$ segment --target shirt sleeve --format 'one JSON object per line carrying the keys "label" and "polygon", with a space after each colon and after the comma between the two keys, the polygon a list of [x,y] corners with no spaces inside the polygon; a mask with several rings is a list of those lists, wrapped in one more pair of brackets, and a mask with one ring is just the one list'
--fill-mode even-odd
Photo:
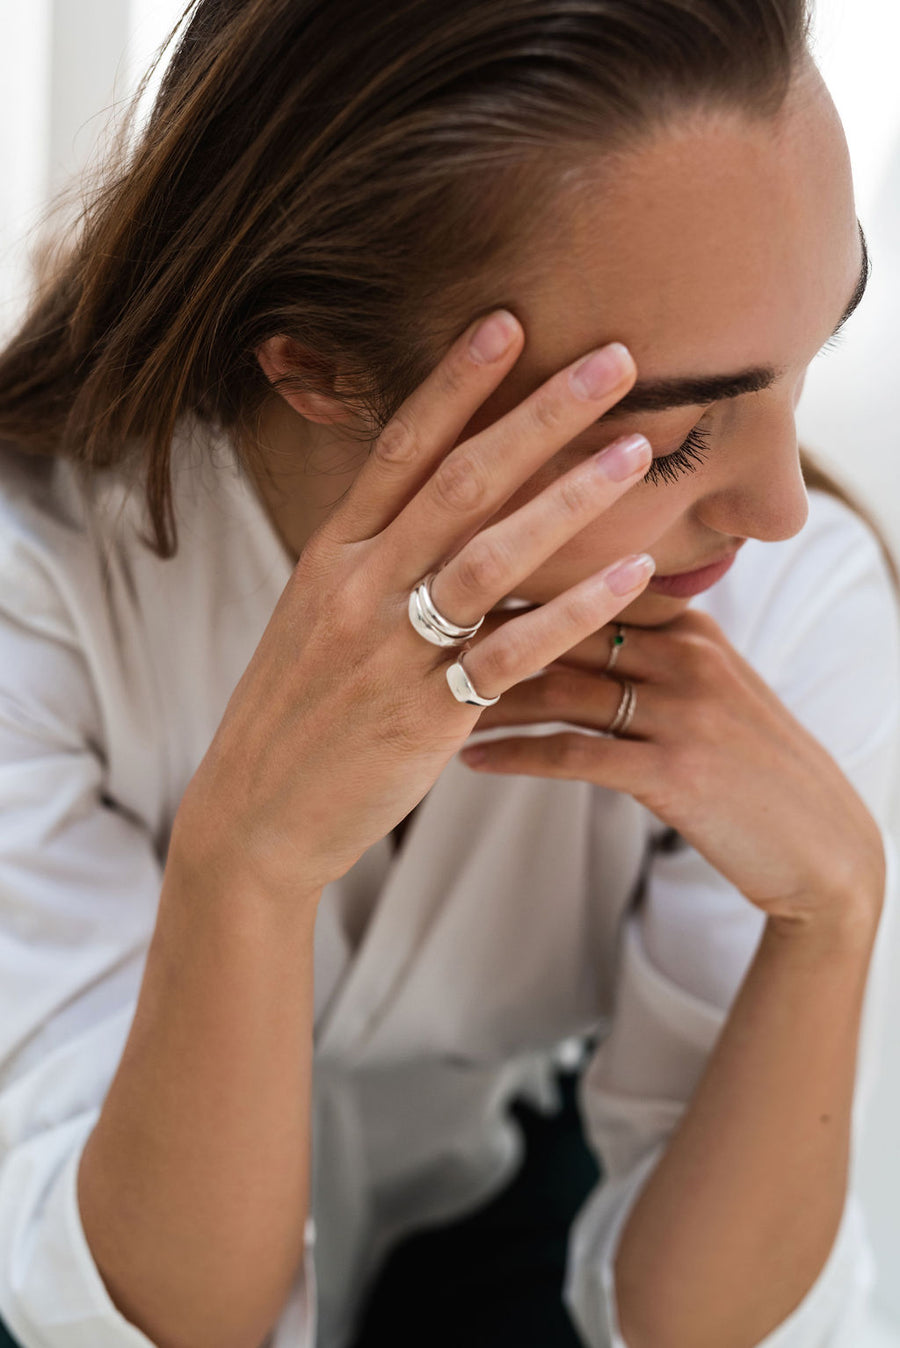
{"label": "shirt sleeve", "polygon": [[[22,1348],[154,1348],[149,1338],[116,1309],[95,1263],[81,1223],[76,1185],[81,1156],[123,1052],[134,1014],[149,941],[155,924],[163,866],[146,823],[108,797],[104,718],[78,637],[79,623],[69,612],[43,558],[29,540],[11,538],[8,529],[0,537],[0,1320]],[[308,1221],[305,1263],[273,1344],[278,1348],[310,1348],[314,1340],[312,1225]]]}
{"label": "shirt sleeve", "polygon": [[[590,1348],[627,1348],[617,1316],[614,1263],[624,1224],[688,1105],[762,934],[765,917],[678,835],[681,850],[651,849],[640,901],[624,920],[614,1010],[610,1032],[594,1051],[579,1084],[579,1100],[587,1138],[603,1162],[603,1178],[582,1205],[570,1232],[564,1298],[575,1323]],[[763,637],[744,653],[800,722],[829,750],[881,826],[887,866],[885,903],[869,971],[862,1018],[853,1109],[850,1178],[841,1222],[825,1266],[798,1306],[756,1348],[858,1348],[875,1268],[854,1178],[860,1131],[880,1060],[891,951],[900,939],[896,926],[900,889],[897,849],[888,824],[896,768],[900,703],[900,643],[897,602],[874,537],[855,519],[824,533],[810,549],[819,558],[784,580]]]}

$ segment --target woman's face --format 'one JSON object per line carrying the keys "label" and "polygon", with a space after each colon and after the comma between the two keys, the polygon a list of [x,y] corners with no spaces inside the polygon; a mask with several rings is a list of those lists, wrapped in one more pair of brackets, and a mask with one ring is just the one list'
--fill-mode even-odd
{"label": "woman's face", "polygon": [[[627,553],[650,551],[661,575],[699,568],[737,547],[743,539],[785,540],[802,529],[808,513],[794,418],[807,366],[832,334],[858,287],[863,259],[846,144],[838,117],[821,77],[811,66],[798,80],[777,121],[754,121],[734,113],[707,114],[673,128],[616,164],[613,175],[591,181],[589,165],[574,191],[569,185],[537,254],[543,261],[510,297],[526,332],[526,347],[512,371],[466,427],[463,440],[510,409],[552,373],[591,348],[615,339],[626,342],[638,365],[637,387],[660,381],[726,380],[756,370],[754,390],[727,397],[720,390],[687,391],[674,406],[611,413],[567,445],[504,506],[497,519],[514,510],[556,477],[621,433],[638,429],[649,438],[656,458],[674,453],[695,427],[703,431],[703,461],[672,467],[657,481],[640,481],[514,591],[521,598],[540,603]],[[669,621],[692,602],[649,590],[621,612],[626,624],[653,626]]]}

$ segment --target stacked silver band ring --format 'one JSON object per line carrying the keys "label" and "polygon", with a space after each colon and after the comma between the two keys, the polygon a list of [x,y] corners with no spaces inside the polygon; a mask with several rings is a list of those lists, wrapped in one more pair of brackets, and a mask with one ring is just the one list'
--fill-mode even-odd
{"label": "stacked silver band ring", "polygon": [[625,680],[622,684],[622,694],[618,708],[612,721],[606,729],[606,733],[616,736],[622,736],[627,730],[633,717],[636,706],[637,698],[635,686],[631,681]]}
{"label": "stacked silver band ring", "polygon": [[[430,584],[436,573],[432,572],[416,585],[410,593],[408,608],[409,619],[414,629],[432,644],[443,647],[463,645],[475,635],[484,621],[484,616],[471,626],[463,627],[449,621],[437,610],[430,593]],[[476,691],[460,659],[446,669],[447,682],[456,700],[463,703],[485,707],[498,702],[499,696],[484,699]]]}
{"label": "stacked silver band ring", "polygon": [[476,634],[484,620],[484,615],[476,624],[466,627],[461,627],[444,618],[435,607],[430,592],[430,584],[437,573],[433,572],[417,584],[410,593],[408,608],[410,621],[416,631],[432,644],[443,647],[462,645]]}

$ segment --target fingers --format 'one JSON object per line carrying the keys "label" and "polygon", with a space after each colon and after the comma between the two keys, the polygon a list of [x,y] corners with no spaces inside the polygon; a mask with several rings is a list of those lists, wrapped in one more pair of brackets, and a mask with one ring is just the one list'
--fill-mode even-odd
{"label": "fingers", "polygon": [[602,625],[610,621],[644,589],[654,570],[651,557],[641,554],[618,561],[597,575],[589,577],[541,606],[509,620],[500,628],[465,653],[464,666],[476,690],[482,697],[494,697],[548,666],[564,652]]}
{"label": "fingers", "polygon": [[665,780],[666,762],[657,745],[651,740],[589,736],[582,732],[575,731],[536,737],[512,737],[465,748],[460,753],[461,760],[473,769],[511,775],[525,775],[590,782],[632,796],[653,811],[653,796],[648,791],[648,784]]}
{"label": "fingers", "polygon": [[457,551],[545,461],[610,409],[633,384],[636,370],[632,357],[621,343],[612,343],[558,372],[506,415],[447,454],[413,498],[384,531],[384,543],[395,560],[400,585],[413,583]]}
{"label": "fingers", "polygon": [[328,534],[340,542],[358,541],[379,534],[398,514],[452,446],[476,411],[503,379],[523,349],[524,333],[517,319],[508,310],[497,310],[486,319],[477,319],[453,345],[432,373],[405,401],[374,444],[372,451],[341,504],[332,512],[327,525]]}
{"label": "fingers", "polygon": [[[603,732],[612,724],[622,701],[625,675],[592,673],[554,665],[537,677],[524,680],[507,690],[496,705],[486,708],[480,715],[476,730],[499,727],[560,721]],[[658,701],[655,688],[635,681],[638,686],[637,706],[627,731],[629,737],[640,739],[655,732],[654,710]]]}
{"label": "fingers", "polygon": [[636,435],[620,438],[586,463],[577,466],[511,515],[478,533],[436,576],[430,588],[437,609],[449,620],[462,626],[475,622],[536,569],[549,557],[611,505],[646,471],[653,453],[645,437]]}

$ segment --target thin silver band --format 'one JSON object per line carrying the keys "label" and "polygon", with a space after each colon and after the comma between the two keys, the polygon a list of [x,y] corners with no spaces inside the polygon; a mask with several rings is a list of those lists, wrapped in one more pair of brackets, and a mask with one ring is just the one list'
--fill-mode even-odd
{"label": "thin silver band", "polygon": [[622,695],[615,716],[605,732],[615,736],[619,736],[625,733],[632,720],[636,706],[637,697],[634,683],[626,679],[622,684]]}
{"label": "thin silver band", "polygon": [[602,673],[608,673],[614,666],[618,658],[621,649],[625,641],[626,629],[625,625],[621,623],[616,623],[616,632],[612,641],[609,657]]}

